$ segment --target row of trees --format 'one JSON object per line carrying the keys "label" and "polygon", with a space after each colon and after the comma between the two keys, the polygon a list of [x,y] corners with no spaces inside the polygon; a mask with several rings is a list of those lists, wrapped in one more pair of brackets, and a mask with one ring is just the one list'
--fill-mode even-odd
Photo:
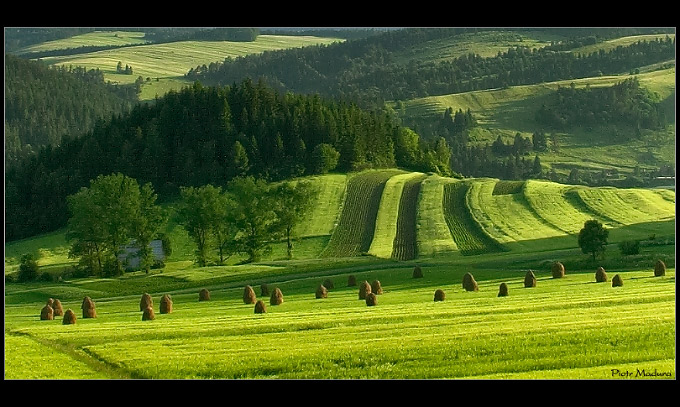
{"label": "row of trees", "polygon": [[381,106],[387,100],[406,100],[421,97],[537,83],[625,72],[638,67],[675,58],[675,39],[670,37],[662,40],[642,41],[626,46],[585,54],[555,51],[549,46],[541,48],[516,47],[492,57],[486,58],[473,54],[438,62],[419,62],[412,59],[405,62],[398,52],[434,39],[452,37],[460,33],[453,30],[412,29],[336,44],[270,52],[227,59],[220,63],[211,64],[207,69],[196,69],[185,75],[190,79],[213,85],[228,84],[246,77],[265,79],[268,84],[282,90],[304,93],[317,93],[326,96],[347,98],[365,106]]}
{"label": "row of trees", "polygon": [[167,214],[156,202],[157,197],[149,183],[140,186],[134,179],[118,173],[106,176],[100,176],[92,180],[89,187],[84,187],[76,193],[68,197],[68,205],[71,216],[68,221],[67,240],[72,242],[68,257],[79,258],[79,265],[87,274],[101,276],[120,275],[124,270],[124,260],[120,256],[125,246],[133,242],[137,249],[141,267],[148,272],[155,261],[149,243],[158,237],[167,220]]}
{"label": "row of trees", "polygon": [[246,254],[248,262],[256,261],[271,249],[271,243],[284,238],[287,244],[287,254],[289,259],[293,257],[293,247],[294,229],[308,212],[318,193],[308,182],[301,181],[270,184],[261,179],[250,177],[237,177],[231,181],[225,190],[210,184],[199,187],[185,187],[181,189],[181,198],[179,212],[180,221],[196,245],[196,263],[202,267],[209,263],[211,258],[216,258],[216,263],[221,265],[231,256],[237,253]]}
{"label": "row of trees", "polygon": [[19,157],[36,151],[42,146],[49,144],[58,145],[65,134],[75,135],[84,133],[92,129],[98,120],[129,111],[138,100],[137,94],[132,88],[106,84],[102,71],[68,67],[50,68],[38,62],[26,60],[10,55],[5,55],[5,143],[6,165],[10,165]]}
{"label": "row of trees", "polygon": [[341,171],[398,166],[449,174],[449,146],[440,138],[427,143],[416,134],[396,124],[386,113],[364,110],[355,105],[304,95],[282,94],[260,83],[246,80],[225,88],[204,87],[199,84],[169,93],[152,104],[138,104],[128,114],[114,116],[107,122],[102,121],[90,132],[78,137],[65,135],[58,146],[46,146],[38,153],[8,168],[6,175],[6,238],[10,240],[50,231],[63,226],[67,217],[65,198],[101,174],[121,173],[154,186],[162,200],[178,197],[180,187],[211,185],[223,186],[235,177],[248,175],[273,181],[336,170]]}
{"label": "row of trees", "polygon": [[637,76],[620,82],[610,87],[592,88],[588,85],[582,89],[577,89],[573,84],[569,87],[560,87],[552,96],[550,101],[540,107],[536,114],[536,121],[549,128],[560,130],[578,126],[592,126],[605,125],[609,123],[625,124],[640,129],[657,129],[666,124],[666,119],[657,99],[647,90],[641,87]]}

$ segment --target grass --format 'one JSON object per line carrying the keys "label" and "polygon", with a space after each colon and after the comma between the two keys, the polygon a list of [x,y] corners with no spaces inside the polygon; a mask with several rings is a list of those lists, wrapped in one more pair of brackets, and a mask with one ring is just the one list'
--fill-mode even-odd
{"label": "grass", "polygon": [[300,237],[323,236],[331,235],[334,228],[337,222],[345,194],[347,179],[347,174],[327,174],[322,176],[308,177],[307,180],[318,189],[319,193],[317,200],[306,220],[296,228],[295,234]]}
{"label": "grass", "polygon": [[[244,305],[241,299],[244,282],[211,290],[211,302],[197,302],[197,292],[173,292],[173,314],[158,315],[154,321],[142,321],[138,310],[140,287],[129,287],[128,295],[111,297],[106,290],[96,297],[98,319],[79,319],[77,325],[65,326],[59,321],[38,321],[39,303],[8,303],[5,313],[8,354],[18,354],[19,340],[51,343],[51,353],[40,356],[44,365],[63,357],[89,357],[88,367],[102,376],[148,379],[434,379],[520,377],[534,379],[568,378],[611,379],[611,367],[631,367],[675,373],[669,364],[674,358],[675,341],[674,304],[675,297],[674,268],[663,278],[650,277],[651,270],[607,270],[623,275],[624,287],[614,288],[608,283],[595,284],[593,273],[569,270],[566,279],[551,279],[548,272],[538,272],[537,288],[522,288],[523,271],[507,269],[473,269],[481,291],[473,293],[463,291],[461,281],[469,260],[445,265],[424,266],[424,279],[412,280],[410,267],[395,265],[386,269],[369,269],[355,273],[358,279],[380,279],[384,290],[376,307],[368,307],[356,296],[356,290],[336,283],[346,279],[348,271],[335,271],[336,286],[323,301],[314,298],[314,289],[323,279],[319,277],[286,278],[275,284],[283,290],[284,304],[267,307],[267,314],[255,315],[251,305]],[[27,369],[20,359],[7,360],[6,373],[12,378],[44,378],[50,373]],[[201,276],[196,269],[186,272],[199,282],[207,275],[221,274],[231,268],[215,268]],[[61,372],[61,378],[81,378],[84,371],[68,367]],[[435,303],[431,299],[436,288],[446,291],[446,301]],[[496,297],[499,282],[508,283],[510,296]],[[160,287],[152,293],[155,302],[173,287]],[[66,308],[77,308],[80,299],[62,301]],[[269,269],[252,270],[253,276],[267,276]],[[239,266],[239,273],[254,266]]]}
{"label": "grass", "polygon": [[[268,51],[322,44],[328,44],[342,40],[331,38],[304,36],[260,35],[254,42],[206,41],[184,41],[156,44],[147,44],[99,51],[83,54],[47,57],[41,59],[49,65],[81,66],[90,69],[98,69],[104,73],[105,80],[115,83],[131,84],[140,76],[151,79],[142,86],[141,100],[151,100],[157,94],[161,96],[170,89],[176,89],[187,84],[183,77],[190,69],[205,64],[224,61],[227,57],[236,57]],[[120,61],[123,66],[128,65],[133,69],[133,75],[116,74],[116,65]]]}
{"label": "grass", "polygon": [[145,32],[121,31],[95,31],[89,33],[73,36],[68,38],[44,42],[28,46],[16,51],[17,55],[34,52],[53,51],[63,50],[87,46],[117,46],[140,45],[147,44],[148,40],[144,39]]}
{"label": "grass", "polygon": [[417,222],[418,200],[422,182],[427,175],[416,173],[416,176],[407,180],[403,189],[399,204],[399,214],[397,219],[396,232],[393,245],[392,258],[399,260],[412,260],[418,257],[417,246]]}
{"label": "grass", "polygon": [[393,170],[383,171],[377,170],[373,171],[369,170],[352,176],[348,181],[345,199],[338,223],[322,256],[327,257],[344,257],[361,255],[370,249],[373,239],[382,195],[387,181],[393,176],[401,172]]}
{"label": "grass", "polygon": [[421,173],[406,173],[393,176],[386,181],[382,192],[375,222],[375,228],[372,241],[368,251],[368,254],[378,257],[385,258],[391,258],[394,250],[394,243],[396,239],[399,219],[402,196],[405,184],[410,181],[421,176]]}
{"label": "grass", "polygon": [[570,50],[570,53],[586,55],[603,50],[608,52],[620,46],[625,47],[641,41],[651,42],[659,39],[664,40],[666,37],[675,38],[675,34],[649,34],[645,35],[638,35],[622,37],[609,40],[596,44],[584,46]]}
{"label": "grass", "polygon": [[439,253],[456,252],[458,248],[452,237],[447,223],[445,217],[443,204],[444,194],[444,185],[451,182],[456,182],[450,178],[442,177],[435,175],[431,175],[422,181],[418,202],[418,208],[416,216],[416,229],[417,251],[419,255],[429,257]]}

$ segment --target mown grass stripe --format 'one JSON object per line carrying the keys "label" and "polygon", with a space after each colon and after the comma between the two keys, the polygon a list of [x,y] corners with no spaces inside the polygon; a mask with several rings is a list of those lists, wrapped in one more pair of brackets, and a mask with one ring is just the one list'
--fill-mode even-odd
{"label": "mown grass stripe", "polygon": [[408,179],[404,185],[399,205],[399,212],[396,227],[396,233],[393,244],[393,249],[391,257],[400,260],[411,260],[417,258],[418,254],[417,252],[416,223],[417,216],[418,198],[420,194],[421,185],[426,175],[416,173],[416,176]]}
{"label": "mown grass stripe", "polygon": [[444,184],[451,182],[456,182],[449,178],[441,177],[437,175],[431,175],[422,181],[418,202],[416,231],[417,239],[417,249],[419,256],[430,256],[440,253],[453,252],[459,250],[453,239],[445,217],[443,204],[444,192]]}

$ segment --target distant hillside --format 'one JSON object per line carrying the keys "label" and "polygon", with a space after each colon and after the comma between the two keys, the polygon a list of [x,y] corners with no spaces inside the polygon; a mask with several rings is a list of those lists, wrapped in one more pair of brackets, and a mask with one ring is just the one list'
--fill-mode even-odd
{"label": "distant hillside", "polygon": [[18,155],[32,151],[49,144],[58,145],[65,134],[76,135],[82,134],[92,129],[97,120],[108,119],[111,115],[127,112],[137,100],[137,96],[132,88],[117,87],[105,84],[102,71],[79,69],[52,69],[38,62],[26,60],[10,55],[5,55],[5,140],[6,164],[13,162]]}

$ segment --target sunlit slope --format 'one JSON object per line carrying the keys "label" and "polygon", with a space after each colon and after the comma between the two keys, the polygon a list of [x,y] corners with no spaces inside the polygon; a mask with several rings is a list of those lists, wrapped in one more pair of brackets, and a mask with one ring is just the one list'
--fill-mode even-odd
{"label": "sunlit slope", "polygon": [[65,38],[31,45],[16,51],[16,55],[21,55],[34,52],[55,51],[65,50],[71,48],[99,46],[120,46],[141,45],[149,43],[145,38],[145,33],[140,31],[96,31]]}
{"label": "sunlit slope", "polygon": [[445,218],[444,209],[442,204],[444,196],[444,185],[456,181],[450,178],[435,175],[431,175],[422,181],[418,205],[417,218],[417,247],[419,256],[430,256],[442,253],[457,251],[457,245],[453,240],[447,223]]}
{"label": "sunlit slope", "polygon": [[347,179],[347,174],[329,174],[314,177],[304,178],[319,192],[316,200],[312,206],[304,221],[297,225],[294,231],[296,236],[301,237],[324,236],[332,234],[334,228],[338,218],[345,194]]}
{"label": "sunlit slope", "polygon": [[590,209],[603,216],[610,218],[623,225],[672,219],[675,215],[675,202],[664,198],[664,192],[659,193],[659,190],[637,189],[593,188],[582,187],[577,189],[577,194]]}
{"label": "sunlit slope", "polygon": [[411,180],[420,178],[422,174],[418,173],[406,173],[393,176],[386,182],[382,193],[375,223],[375,229],[372,241],[367,253],[382,258],[391,258],[397,233],[397,225],[400,214],[401,200],[405,184]]}
{"label": "sunlit slope", "polygon": [[341,257],[361,255],[370,249],[373,239],[383,191],[388,180],[393,176],[403,172],[398,170],[378,170],[374,171],[366,171],[352,176],[348,179],[346,194],[340,216],[326,248],[322,253],[322,257]]}

